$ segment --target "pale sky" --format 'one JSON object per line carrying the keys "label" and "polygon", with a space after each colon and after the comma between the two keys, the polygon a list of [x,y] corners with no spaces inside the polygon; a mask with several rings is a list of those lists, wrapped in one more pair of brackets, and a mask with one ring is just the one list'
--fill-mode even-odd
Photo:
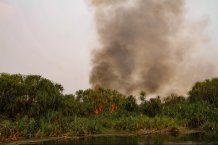
{"label": "pale sky", "polygon": [[[85,89],[90,87],[89,83],[90,59],[90,53],[92,49],[99,46],[98,41],[98,37],[96,31],[93,9],[88,4],[86,0],[0,0],[0,72],[28,74],[37,74],[59,83],[63,85],[66,93],[74,92],[79,89]],[[214,63],[218,62],[218,49],[217,45],[218,39],[218,0],[186,0],[187,2],[188,17],[193,20],[208,19],[209,23],[205,32],[211,37],[212,42],[209,48],[204,49],[205,57],[208,57]]]}

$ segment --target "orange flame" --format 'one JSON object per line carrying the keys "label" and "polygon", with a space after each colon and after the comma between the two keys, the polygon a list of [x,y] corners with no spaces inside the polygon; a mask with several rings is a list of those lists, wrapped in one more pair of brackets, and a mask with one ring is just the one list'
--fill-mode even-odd
{"label": "orange flame", "polygon": [[111,108],[111,113],[115,112],[117,108],[117,105],[114,103],[112,103]]}
{"label": "orange flame", "polygon": [[95,112],[96,116],[97,115],[103,112],[103,108],[101,104],[100,106],[96,107]]}

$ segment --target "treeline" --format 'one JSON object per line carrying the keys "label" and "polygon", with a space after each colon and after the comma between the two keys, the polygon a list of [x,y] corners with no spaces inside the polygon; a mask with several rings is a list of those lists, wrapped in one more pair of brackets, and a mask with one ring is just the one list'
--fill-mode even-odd
{"label": "treeline", "polygon": [[180,96],[175,94],[162,98],[163,97],[158,97],[150,99],[146,99],[146,93],[142,91],[139,95],[139,100],[136,100],[136,96],[126,96],[115,90],[111,90],[100,88],[96,89],[80,90],[73,94],[63,94],[63,87],[59,84],[53,82],[38,75],[30,75],[10,74],[2,73],[0,76],[0,140],[6,138],[30,137],[57,136],[66,133],[73,135],[90,134],[102,132],[107,129],[135,131],[140,129],[165,128],[171,127],[174,128],[184,127],[189,128],[196,128],[207,131],[218,132],[218,78],[195,83],[191,90],[189,92],[187,97]]}

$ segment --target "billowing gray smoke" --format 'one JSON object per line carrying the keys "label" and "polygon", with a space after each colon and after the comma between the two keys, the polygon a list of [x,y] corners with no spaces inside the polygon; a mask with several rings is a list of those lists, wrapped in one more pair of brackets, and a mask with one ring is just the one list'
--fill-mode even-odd
{"label": "billowing gray smoke", "polygon": [[[93,50],[93,57],[92,61],[93,65],[90,80],[93,87],[99,86],[105,88],[116,89],[127,94],[135,92],[135,91],[144,90],[149,93],[155,93],[163,89],[178,76],[180,72],[178,67],[183,63],[195,44],[194,38],[188,36],[184,17],[185,13],[184,0],[92,0],[92,4],[95,8],[97,30],[100,38],[101,48]],[[182,79],[187,79],[186,77],[191,74],[184,75]]]}

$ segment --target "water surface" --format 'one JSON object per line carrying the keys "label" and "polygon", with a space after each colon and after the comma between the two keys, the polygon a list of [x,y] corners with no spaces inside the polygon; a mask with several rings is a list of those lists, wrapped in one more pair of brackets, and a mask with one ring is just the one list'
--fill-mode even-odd
{"label": "water surface", "polygon": [[118,136],[98,137],[92,137],[77,139],[62,140],[52,141],[48,141],[36,144],[43,145],[218,145],[218,135],[207,135],[200,133],[194,133],[196,134],[182,135],[177,136],[167,135],[161,135],[141,136]]}

